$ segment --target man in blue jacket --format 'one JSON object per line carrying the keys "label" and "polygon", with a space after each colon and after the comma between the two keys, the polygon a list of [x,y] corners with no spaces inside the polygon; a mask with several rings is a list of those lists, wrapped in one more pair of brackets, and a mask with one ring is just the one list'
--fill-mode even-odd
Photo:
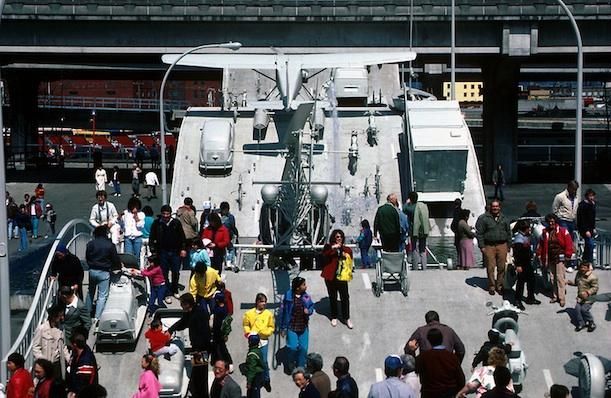
{"label": "man in blue jacket", "polygon": [[308,348],[309,332],[308,327],[310,315],[314,313],[314,304],[309,294],[306,292],[307,286],[304,278],[300,277],[295,277],[292,282],[292,287],[284,296],[281,308],[281,321],[280,326],[282,337],[287,336],[287,347],[290,353],[288,361],[288,370],[290,374],[294,368],[295,361],[298,367],[305,367]]}

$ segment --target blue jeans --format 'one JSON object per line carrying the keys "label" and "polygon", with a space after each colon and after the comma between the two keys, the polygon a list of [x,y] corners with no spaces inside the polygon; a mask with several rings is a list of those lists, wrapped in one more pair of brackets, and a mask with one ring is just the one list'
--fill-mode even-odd
{"label": "blue jeans", "polygon": [[39,218],[36,216],[31,216],[32,232],[32,237],[35,238],[39,235],[38,234]]}
{"label": "blue jeans", "polygon": [[[558,225],[562,227],[567,229],[574,244],[574,236],[575,224],[574,222],[560,219],[558,221]],[[574,260],[567,259],[567,267],[569,266],[575,268],[577,264]]]}
{"label": "blue jeans", "polygon": [[287,334],[287,341],[286,345],[290,352],[289,359],[289,364],[296,362],[298,367],[305,367],[308,348],[309,338],[309,331],[307,327],[303,332],[299,333],[292,330],[288,329]]}
{"label": "blue jeans", "polygon": [[583,261],[592,262],[593,260],[593,254],[595,243],[594,244],[594,239],[593,237],[589,237],[583,236],[584,242],[584,250],[582,258]]}
{"label": "blue jeans", "polygon": [[171,285],[166,287],[166,296],[178,293],[178,285],[180,266],[181,263],[179,254],[178,253],[165,250],[161,249],[160,252],[160,263],[167,284],[170,282],[169,276],[171,272]]}
{"label": "blue jeans", "polygon": [[22,251],[27,249],[28,247],[28,243],[27,230],[25,227],[21,227],[20,229],[19,227],[20,245],[20,246],[19,250]]}
{"label": "blue jeans", "polygon": [[[148,313],[153,314],[159,308],[166,308],[166,306],[163,300],[164,300],[166,293],[166,284],[156,286],[151,286],[151,291],[147,311]],[[154,303],[157,301],[157,304]]]}
{"label": "blue jeans", "polygon": [[124,241],[124,252],[127,253],[134,255],[138,260],[138,262],[140,258],[140,254],[142,246],[142,237],[130,238],[126,237]]}
{"label": "blue jeans", "polygon": [[368,268],[371,266],[371,262],[369,256],[369,248],[367,249],[360,248],[361,259],[361,263],[364,268]]}
{"label": "blue jeans", "polygon": [[272,343],[267,340],[265,340],[269,343],[265,345],[260,347],[261,355],[262,353],[262,360],[264,365],[264,369],[263,380],[266,381],[270,381],[269,367],[268,358],[268,350],[269,344],[271,344]]}
{"label": "blue jeans", "polygon": [[16,224],[14,219],[7,218],[8,234],[8,238],[9,240],[13,238],[14,234],[14,232],[13,230]]}
{"label": "blue jeans", "polygon": [[94,318],[100,319],[102,313],[109,294],[110,280],[110,273],[111,272],[93,269],[89,269],[89,281],[87,302],[87,306],[90,312],[92,311],[95,292],[97,286],[98,295],[95,314]]}
{"label": "blue jeans", "polygon": [[120,182],[115,180],[113,180],[112,183],[114,191],[114,194],[121,194]]}
{"label": "blue jeans", "polygon": [[580,304],[582,303],[577,302],[575,306],[576,318],[578,325],[581,326],[585,325],[587,323],[593,322],[593,317],[590,311],[591,311],[592,303],[586,303]]}

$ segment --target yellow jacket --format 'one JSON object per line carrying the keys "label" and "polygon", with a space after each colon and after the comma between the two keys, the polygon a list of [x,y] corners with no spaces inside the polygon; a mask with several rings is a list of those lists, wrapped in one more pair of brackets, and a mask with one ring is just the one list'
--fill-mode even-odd
{"label": "yellow jacket", "polygon": [[262,340],[267,340],[273,333],[275,329],[275,322],[273,313],[269,310],[265,310],[260,313],[254,307],[244,313],[243,320],[243,327],[245,335],[252,333],[257,333]]}
{"label": "yellow jacket", "polygon": [[190,293],[196,298],[199,296],[207,299],[212,298],[216,291],[217,291],[217,287],[216,283],[221,281],[221,277],[218,273],[218,271],[211,267],[208,267],[206,271],[205,276],[200,275],[196,273],[191,277],[189,285]]}

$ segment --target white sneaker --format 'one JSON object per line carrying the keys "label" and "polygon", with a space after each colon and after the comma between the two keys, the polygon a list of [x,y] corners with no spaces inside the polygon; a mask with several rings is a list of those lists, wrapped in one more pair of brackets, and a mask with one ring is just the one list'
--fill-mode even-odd
{"label": "white sneaker", "polygon": [[176,292],[173,296],[174,298],[179,299],[180,299],[180,295],[177,293]]}
{"label": "white sneaker", "polygon": [[331,325],[334,327],[336,327],[338,323],[338,320],[336,319],[332,319],[331,321]]}
{"label": "white sneaker", "polygon": [[170,296],[166,296],[164,300],[165,304],[172,304],[172,297]]}
{"label": "white sneaker", "polygon": [[234,367],[233,364],[229,364],[229,372],[231,375],[234,371]]}

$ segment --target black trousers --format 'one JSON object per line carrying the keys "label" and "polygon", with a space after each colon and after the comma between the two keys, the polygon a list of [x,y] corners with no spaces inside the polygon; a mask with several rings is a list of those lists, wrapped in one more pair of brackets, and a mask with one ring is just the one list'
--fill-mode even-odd
{"label": "black trousers", "polygon": [[329,298],[331,314],[332,319],[338,319],[337,304],[337,294],[339,293],[341,304],[341,308],[344,319],[349,319],[350,317],[349,299],[348,282],[335,280],[331,281],[325,280],[326,285]]}
{"label": "black trousers", "polygon": [[516,293],[516,300],[521,301],[523,296],[524,290],[524,285],[526,285],[528,292],[528,298],[530,299],[534,298],[535,294],[535,273],[533,268],[529,267],[522,267],[523,271],[517,274]]}
{"label": "black trousers", "polygon": [[388,252],[398,252],[399,250],[400,238],[400,234],[396,234],[384,235],[380,234],[380,238],[382,247],[382,250]]}

